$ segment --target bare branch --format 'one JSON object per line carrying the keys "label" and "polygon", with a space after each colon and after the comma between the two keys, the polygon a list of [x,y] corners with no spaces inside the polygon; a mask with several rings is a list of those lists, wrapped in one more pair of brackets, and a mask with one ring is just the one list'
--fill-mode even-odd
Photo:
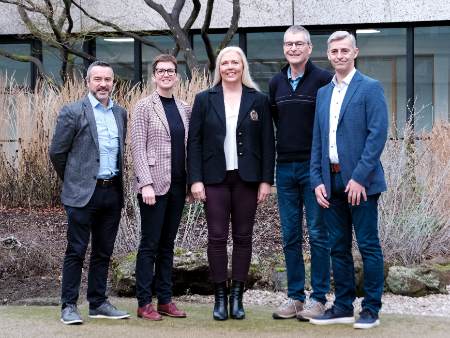
{"label": "bare branch", "polygon": [[210,26],[212,14],[212,12],[214,5],[214,0],[208,0],[206,10],[205,17],[201,30],[201,36],[204,43],[205,48],[208,58],[209,62],[208,69],[213,70],[215,63],[215,54],[213,49],[208,35],[208,31]]}
{"label": "bare branch", "polygon": [[[162,5],[154,2],[155,1],[149,0],[144,0],[147,5],[161,15],[167,24],[171,23],[172,22],[172,18],[168,12],[166,11]],[[169,27],[170,29],[170,24]]]}
{"label": "bare branch", "polygon": [[72,1],[70,0],[63,0],[64,4],[64,14],[62,15],[61,16],[58,23],[58,26],[62,28],[66,19],[67,19],[68,25],[67,29],[66,30],[66,34],[70,34],[72,32],[73,26],[73,19],[71,13],[71,9]]}
{"label": "bare branch", "polygon": [[201,7],[201,5],[200,0],[193,0],[193,8],[190,16],[186,22],[183,28],[184,32],[188,32],[191,28],[193,24],[197,18],[199,14]]}
{"label": "bare branch", "polygon": [[31,6],[27,6],[21,2],[17,1],[7,0],[0,0],[0,3],[11,4],[29,11],[36,12],[36,11],[35,7]]}
{"label": "bare branch", "polygon": [[37,68],[39,73],[44,79],[49,80],[51,79],[46,75],[42,62],[37,58],[29,55],[25,55],[13,54],[8,52],[1,49],[0,50],[0,55],[16,61],[23,62],[31,62],[35,64]]}
{"label": "bare branch", "polygon": [[105,26],[112,28],[116,31],[124,35],[135,39],[146,45],[147,45],[156,49],[160,52],[162,53],[164,52],[161,48],[151,41],[135,33],[129,32],[122,29],[117,25],[111,22],[104,20],[99,19],[90,14],[79,4],[74,1],[71,1],[73,5],[79,9],[85,15],[89,18],[102,25]]}
{"label": "bare branch", "polygon": [[185,0],[176,0],[176,1],[172,9],[171,15],[174,21],[180,22],[179,21],[180,14],[185,4]]}
{"label": "bare branch", "polygon": [[229,44],[237,30],[240,16],[240,1],[238,0],[233,0],[233,12],[229,29],[228,29],[226,34],[219,46],[218,51],[222,50],[223,48]]}

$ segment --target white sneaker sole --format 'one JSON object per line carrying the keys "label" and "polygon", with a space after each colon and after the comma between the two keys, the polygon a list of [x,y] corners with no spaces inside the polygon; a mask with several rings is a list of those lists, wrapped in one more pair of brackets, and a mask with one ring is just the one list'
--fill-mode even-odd
{"label": "white sneaker sole", "polygon": [[60,320],[63,324],[68,325],[78,325],[83,323],[83,320],[79,320],[65,321],[61,318]]}
{"label": "white sneaker sole", "polygon": [[120,319],[125,319],[130,317],[130,315],[128,314],[120,316],[114,316],[96,315],[89,315],[89,318],[100,319],[111,319],[115,320]]}
{"label": "white sneaker sole", "polygon": [[309,321],[310,323],[316,325],[322,325],[341,324],[350,324],[354,323],[355,320],[354,317],[340,317],[342,318],[337,318],[325,320],[316,319],[312,318]]}
{"label": "white sneaker sole", "polygon": [[368,329],[379,326],[380,324],[380,323],[379,319],[372,323],[368,324],[360,323],[354,323],[353,327],[356,329]]}

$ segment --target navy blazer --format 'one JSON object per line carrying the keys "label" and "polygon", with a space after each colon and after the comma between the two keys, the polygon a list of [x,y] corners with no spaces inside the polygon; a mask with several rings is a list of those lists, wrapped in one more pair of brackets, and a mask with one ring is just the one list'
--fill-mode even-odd
{"label": "navy blazer", "polygon": [[[193,105],[189,129],[187,162],[188,176],[188,183],[202,182],[206,184],[213,184],[220,183],[225,179],[226,171],[226,163],[224,149],[224,142],[226,134],[226,125],[224,99],[222,86],[220,84],[197,94]],[[240,106],[236,130],[236,138],[238,157],[238,171],[242,180],[249,182],[262,182],[273,183],[275,154],[273,125],[267,96],[254,89],[243,86]]]}
{"label": "navy blazer", "polygon": [[[352,179],[365,187],[367,194],[372,195],[386,190],[386,183],[380,157],[386,142],[388,130],[388,112],[383,90],[379,82],[357,71],[356,72],[349,85],[341,107],[336,134],[337,148],[342,177],[345,185]],[[314,127],[310,169],[311,186],[313,189],[323,183],[326,189],[327,197],[331,197],[331,180],[329,156],[329,119],[330,105],[334,84],[332,82],[318,90]]]}

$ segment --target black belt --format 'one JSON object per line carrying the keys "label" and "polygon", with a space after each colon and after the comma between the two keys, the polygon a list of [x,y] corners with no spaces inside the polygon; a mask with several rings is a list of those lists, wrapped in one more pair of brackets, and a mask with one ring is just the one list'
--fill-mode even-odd
{"label": "black belt", "polygon": [[97,179],[97,183],[96,184],[97,186],[106,187],[114,186],[118,184],[119,183],[119,179],[118,176],[115,176],[109,179]]}

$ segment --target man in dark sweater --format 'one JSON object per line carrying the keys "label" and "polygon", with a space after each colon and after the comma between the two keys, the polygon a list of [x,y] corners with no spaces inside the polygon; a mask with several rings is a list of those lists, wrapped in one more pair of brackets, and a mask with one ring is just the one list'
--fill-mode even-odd
{"label": "man in dark sweater", "polygon": [[[329,291],[330,271],[330,251],[328,241],[328,234],[322,220],[321,210],[317,202],[310,183],[309,171],[315,109],[317,92],[319,88],[329,83],[332,77],[331,73],[315,66],[309,59],[312,51],[312,46],[309,32],[303,26],[292,26],[285,31],[283,47],[284,54],[288,63],[281,71],[272,78],[269,84],[269,91],[273,117],[277,130],[277,156],[276,179],[281,226],[288,283],[288,301],[282,304],[273,314],[274,319],[296,318],[306,321],[324,312],[326,300],[325,295]],[[303,205],[305,209],[311,255],[311,284],[313,291],[307,301],[305,294],[305,270],[302,252],[302,241]]]}

